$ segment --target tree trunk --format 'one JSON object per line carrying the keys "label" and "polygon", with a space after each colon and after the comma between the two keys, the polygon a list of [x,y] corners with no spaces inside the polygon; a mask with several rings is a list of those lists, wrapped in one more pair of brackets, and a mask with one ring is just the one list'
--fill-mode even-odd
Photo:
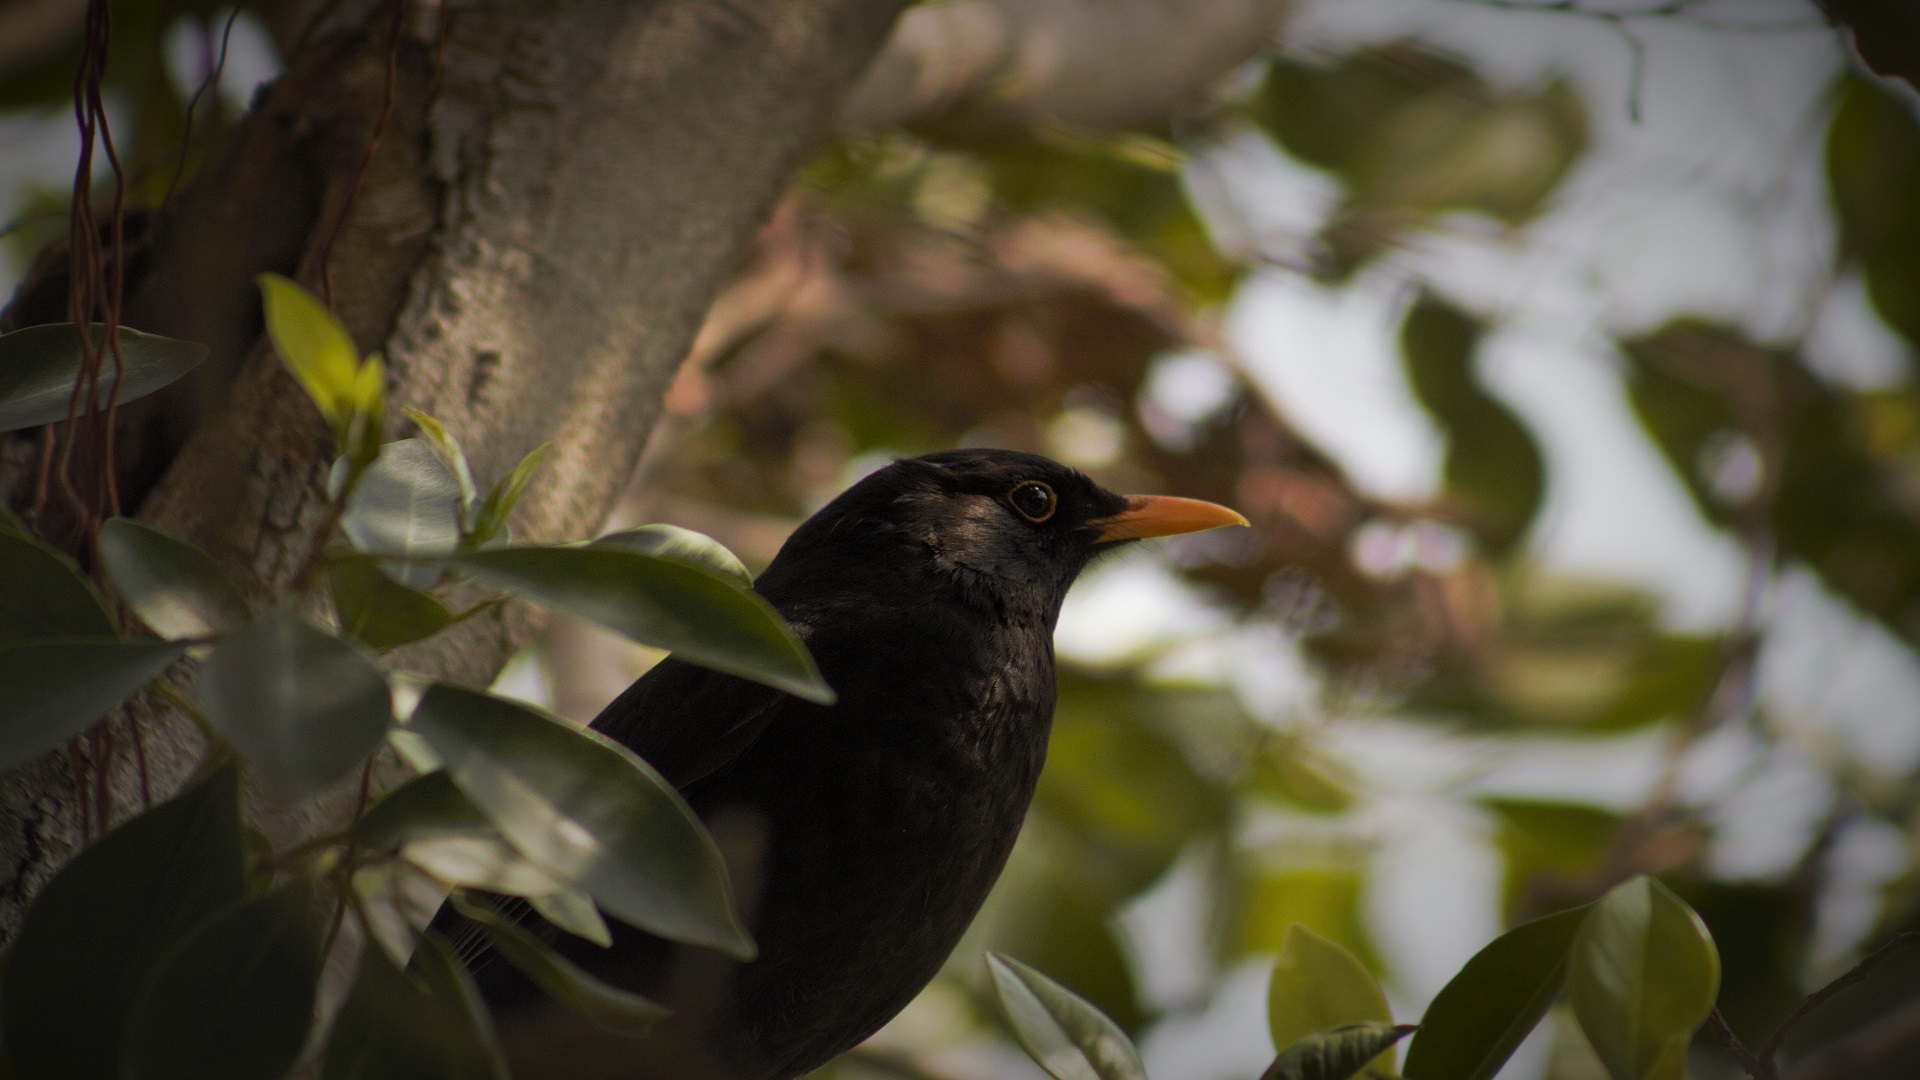
{"label": "tree trunk", "polygon": [[[215,348],[196,403],[183,391],[142,420],[149,438],[126,440],[149,457],[177,448],[139,515],[212,550],[250,577],[243,585],[263,604],[283,596],[307,559],[325,512],[323,482],[333,452],[323,422],[261,339],[251,277],[262,269],[288,272],[331,299],[358,343],[388,357],[392,437],[408,433],[399,405],[435,414],[463,441],[484,484],[543,441],[554,446],[513,523],[519,537],[547,541],[586,536],[600,524],[644,444],[665,387],[709,306],[797,165],[831,125],[845,94],[883,41],[904,0],[491,0],[453,7],[439,52],[433,8],[351,0],[309,35],[241,128],[222,164],[207,171],[157,228],[127,300],[127,325],[210,343]],[[104,768],[119,817],[141,805],[141,783],[126,719],[115,718],[107,739],[86,740],[0,778],[0,942],[9,937],[31,895],[82,841],[80,799]],[[527,612],[510,608],[397,658],[401,667],[483,685],[534,629]],[[140,708],[151,798],[165,798],[192,769],[201,748],[193,726],[149,704]],[[277,822],[280,834],[311,827],[310,814]],[[173,442],[184,411],[205,417]]]}

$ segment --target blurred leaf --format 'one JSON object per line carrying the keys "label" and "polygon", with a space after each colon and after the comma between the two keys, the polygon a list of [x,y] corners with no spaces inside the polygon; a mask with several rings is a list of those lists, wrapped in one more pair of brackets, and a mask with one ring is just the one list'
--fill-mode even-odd
{"label": "blurred leaf", "polygon": [[385,363],[379,353],[373,353],[366,358],[356,373],[351,400],[352,413],[346,427],[344,437],[339,440],[340,452],[352,469],[362,470],[375,461],[382,450],[386,415],[385,385],[386,381]]}
{"label": "blurred leaf", "polygon": [[213,651],[200,673],[199,692],[216,729],[237,747],[268,788],[288,800],[303,797],[349,772],[377,748],[393,718],[391,692],[381,670],[354,646],[317,629],[289,610],[270,611],[246,631],[234,634]]}
{"label": "blurred leaf", "polygon": [[504,533],[511,515],[548,450],[550,444],[543,443],[525,455],[510,473],[496,482],[476,514],[474,527],[468,541],[470,547],[481,547]]}
{"label": "blurred leaf", "polygon": [[1351,807],[1353,795],[1335,763],[1325,760],[1301,739],[1273,738],[1262,746],[1252,761],[1246,779],[1250,790],[1274,797],[1300,809],[1326,813],[1340,813]]}
{"label": "blurred leaf", "polygon": [[1345,206],[1323,232],[1329,275],[1338,279],[1392,244],[1399,233],[1450,210],[1478,210],[1515,225],[1537,214],[1587,146],[1586,110],[1570,83],[1559,79],[1531,91],[1503,91],[1490,85],[1464,65],[1405,41],[1353,52],[1327,67],[1284,56],[1273,61],[1254,105],[1254,116],[1292,156],[1339,175],[1348,192]]}
{"label": "blurred leaf", "polygon": [[1447,494],[1464,505],[1468,526],[1494,557],[1506,557],[1515,550],[1537,512],[1545,492],[1545,468],[1540,450],[1525,425],[1504,403],[1485,390],[1476,371],[1475,359],[1482,328],[1475,318],[1429,293],[1413,305],[1401,329],[1401,346],[1410,384],[1425,409],[1434,417],[1447,438],[1444,474]]}
{"label": "blurred leaf", "polygon": [[90,1080],[119,1075],[121,1036],[142,984],[168,949],[208,917],[242,898],[244,885],[237,767],[230,763],[168,801],[126,822],[74,856],[38,893],[12,944],[0,993],[0,1020],[6,1031],[5,1051],[17,1075],[42,1080]]}
{"label": "blurred leaf", "polygon": [[[72,323],[48,323],[0,335],[0,432],[40,426],[65,420],[82,367],[80,341]],[[117,373],[112,353],[103,352],[95,399],[99,409],[107,409],[119,373],[119,404],[124,404],[153,393],[180,378],[206,358],[209,349],[203,345],[120,328],[121,367]],[[104,326],[92,323],[96,341],[105,349]]]}
{"label": "blurred leaf", "polygon": [[541,987],[549,995],[603,1029],[620,1035],[642,1035],[671,1011],[643,997],[610,986],[576,966],[526,930],[484,904],[455,892],[451,900],[456,910],[479,926],[496,951]]}
{"label": "blurred leaf", "polygon": [[461,554],[447,564],[488,583],[581,618],[603,624],[641,643],[673,651],[681,659],[770,685],[807,700],[825,704],[835,700],[803,645],[769,604],[728,575],[673,559],[612,547],[564,548],[525,547]]}
{"label": "blurred leaf", "polygon": [[753,579],[744,564],[726,547],[710,537],[692,530],[666,524],[651,524],[601,537],[592,546],[615,547],[661,558],[672,559],[703,568],[731,577],[744,587],[750,587]]}
{"label": "blurred leaf", "polygon": [[326,1045],[321,1068],[322,1080],[508,1080],[508,1070],[497,1046],[492,1025],[475,987],[444,939],[436,933],[423,934],[414,973],[410,974],[377,949],[364,952],[355,982]]}
{"label": "blurred leaf", "polygon": [[1356,1075],[1372,1061],[1388,1058],[1394,1043],[1416,1029],[1411,1025],[1369,1024],[1349,1025],[1311,1036],[1284,1049],[1262,1075],[1260,1080],[1345,1080]]}
{"label": "blurred leaf", "polygon": [[449,776],[521,853],[563,880],[579,884],[612,915],[667,938],[711,947],[743,959],[753,956],[753,943],[737,920],[720,855],[702,825],[668,783],[629,750],[595,733],[552,719],[505,700],[437,683],[424,695],[409,724],[445,763]]}
{"label": "blurred leaf", "polygon": [[461,444],[441,422],[427,413],[410,408],[404,408],[403,412],[419,426],[427,441],[436,449],[455,476],[459,488],[461,505],[471,512],[480,498],[472,476],[470,464]]}
{"label": "blurred leaf", "polygon": [[[453,552],[460,545],[463,511],[457,478],[430,446],[416,438],[387,443],[353,488],[340,527],[356,550],[369,554],[414,559]],[[437,564],[387,562],[392,577],[415,589],[433,584],[441,572]],[[335,464],[329,483],[329,496],[339,499],[349,474],[350,464],[343,458]]]}
{"label": "blurred leaf", "polygon": [[611,946],[610,930],[590,896],[576,889],[568,888],[545,894],[526,897],[530,906],[555,927],[606,948]]}
{"label": "blurred leaf", "polygon": [[1542,873],[1571,881],[1592,868],[1608,851],[1623,820],[1618,813],[1586,805],[1528,800],[1491,798],[1480,801],[1497,819],[1496,837],[1506,865],[1503,909],[1510,913],[1526,898],[1528,889]]}
{"label": "blurred leaf", "polygon": [[0,643],[60,637],[116,637],[118,632],[91,586],[67,558],[23,534],[0,532]]}
{"label": "blurred leaf", "polygon": [[404,968],[410,962],[420,935],[428,929],[449,891],[415,867],[401,861],[388,860],[355,870],[350,881],[356,911],[369,937],[396,967]]}
{"label": "blurred leaf", "polygon": [[1411,1080],[1493,1080],[1514,1051],[1540,1021],[1566,984],[1568,956],[1587,914],[1584,907],[1537,919],[1510,930],[1480,950],[1444,987],[1429,1006],[1408,1051],[1404,1073]]}
{"label": "blurred leaf", "polygon": [[[1683,319],[1649,335],[1619,343],[1632,364],[1629,389],[1636,412],[1697,501],[1702,513],[1715,523],[1770,526],[1783,556],[1802,560],[1832,589],[1910,641],[1920,641],[1920,512],[1914,509],[1910,485],[1892,464],[1875,458],[1864,405],[1819,381],[1796,357],[1756,345],[1734,329]],[[1716,452],[1729,444],[1743,446],[1760,474],[1738,491],[1729,491],[1711,466]]]}
{"label": "blurred leaf", "polygon": [[1827,143],[1827,167],[1829,187],[1847,253],[1858,259],[1864,272],[1868,293],[1881,316],[1910,342],[1920,345],[1920,245],[1920,129],[1909,107],[1869,81],[1853,75],[1844,78],[1840,104],[1830,124]]}
{"label": "blurred leaf", "polygon": [[13,511],[4,501],[0,501],[0,534],[25,539],[31,539],[31,534],[25,525]]}
{"label": "blurred leaf", "polygon": [[[1321,1032],[1356,1024],[1392,1025],[1392,1015],[1381,988],[1363,963],[1340,945],[1296,923],[1288,927],[1270,978],[1267,1015],[1274,1046],[1283,1052]],[[1390,1054],[1375,1059],[1372,1065],[1384,1072],[1391,1072],[1393,1063]]]}
{"label": "blurred leaf", "polygon": [[453,615],[434,597],[391,579],[373,559],[350,558],[333,561],[327,568],[328,585],[342,633],[374,649],[384,650],[428,638],[450,625]]}
{"label": "blurred leaf", "polygon": [[187,650],[185,645],[165,642],[70,639],[0,644],[0,695],[6,702],[5,724],[0,726],[0,769],[10,769],[42,754],[89,727],[117,705],[152,681]]}
{"label": "blurred leaf", "polygon": [[1130,1040],[1111,1020],[1060,984],[1019,961],[990,952],[985,958],[1000,1005],[1021,1046],[1056,1080],[1146,1080],[1146,1072]]}
{"label": "blurred leaf", "polygon": [[102,566],[118,597],[160,636],[170,638],[206,637],[232,630],[252,620],[250,608],[219,564],[201,549],[173,535],[126,518],[115,517],[102,524],[99,534],[99,549]]}
{"label": "blurred leaf", "polygon": [[1238,945],[1242,952],[1278,953],[1284,948],[1287,932],[1296,922],[1339,944],[1374,968],[1373,953],[1359,915],[1364,875],[1358,867],[1281,867],[1252,869],[1246,875],[1238,902]]}
{"label": "blurred leaf", "polygon": [[268,272],[256,277],[263,297],[267,330],[284,363],[336,431],[340,453],[348,453],[346,428],[355,412],[361,357],[345,328],[320,300],[288,278]]}
{"label": "blurred leaf", "polygon": [[1591,908],[1575,942],[1569,969],[1572,1007],[1590,1044],[1615,1080],[1684,1080],[1686,1045],[1712,1008],[1719,988],[1719,958],[1711,937],[1697,914],[1656,879],[1641,875],[1613,889]]}
{"label": "blurred leaf", "polygon": [[126,1080],[260,1080],[284,1075],[298,1057],[312,1023],[319,968],[318,944],[311,925],[313,902],[305,887],[295,885],[233,906],[204,922],[163,960],[146,982],[128,1022],[120,1076]]}

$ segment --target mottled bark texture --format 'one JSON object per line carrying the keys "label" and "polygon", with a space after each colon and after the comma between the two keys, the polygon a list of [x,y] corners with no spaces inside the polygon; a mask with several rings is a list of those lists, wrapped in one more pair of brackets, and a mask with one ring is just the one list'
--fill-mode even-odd
{"label": "mottled bark texture", "polygon": [[[212,343],[206,377],[129,420],[128,443],[166,463],[138,515],[198,542],[243,570],[257,600],[283,596],[304,563],[325,513],[322,481],[332,453],[323,423],[261,340],[252,274],[280,269],[318,291],[330,275],[335,306],[362,348],[382,350],[390,363],[391,437],[411,433],[397,406],[410,405],[439,416],[464,442],[484,484],[543,441],[554,447],[513,523],[520,537],[554,541],[593,533],[628,475],[703,314],[797,165],[831,126],[845,94],[883,41],[903,0],[491,0],[453,5],[443,52],[435,55],[435,8],[348,1],[306,37],[281,81],[263,96],[224,156],[156,227],[128,299],[126,324]],[[60,751],[0,779],[0,940],[9,935],[26,901],[81,840],[76,783],[107,769],[118,816],[140,805],[125,718],[114,719],[114,738],[91,754]],[[483,684],[532,630],[528,615],[508,609],[403,657],[406,668]],[[172,792],[198,759],[193,727],[150,706],[141,709],[153,797]],[[269,818],[283,835],[314,826],[309,814]],[[364,178],[360,166],[383,113],[389,117]],[[23,463],[16,440],[4,457],[16,482]],[[353,782],[330,801],[351,803]]]}

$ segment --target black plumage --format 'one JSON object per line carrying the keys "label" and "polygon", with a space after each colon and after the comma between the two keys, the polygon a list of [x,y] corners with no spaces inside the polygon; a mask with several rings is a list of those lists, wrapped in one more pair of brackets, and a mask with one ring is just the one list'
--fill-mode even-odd
{"label": "black plumage", "polygon": [[1093,556],[1130,539],[1245,521],[1229,510],[1189,500],[1120,496],[1046,457],[1008,451],[960,450],[896,462],[850,488],[797,529],[754,587],[796,628],[839,700],[829,707],[669,658],[627,689],[592,725],[638,752],[677,786],[720,841],[761,954],[745,965],[617,925],[611,950],[542,929],[569,957],[592,973],[670,1005],[676,1014],[643,1040],[606,1036],[543,996],[503,962],[482,963],[477,974],[518,1077],[631,1077],[652,1080],[784,1080],[816,1067],[865,1038],[899,1011],[935,975],[990,890],[1013,846],[1043,763],[1056,694],[1052,634],[1067,589]]}

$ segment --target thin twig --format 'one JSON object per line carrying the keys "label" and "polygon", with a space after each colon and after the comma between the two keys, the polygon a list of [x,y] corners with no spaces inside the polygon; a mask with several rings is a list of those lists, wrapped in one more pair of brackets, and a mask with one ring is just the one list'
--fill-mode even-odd
{"label": "thin twig", "polygon": [[175,172],[161,201],[162,214],[170,203],[184,172],[191,148],[195,110],[203,94],[211,87],[215,87],[221,81],[227,59],[230,35],[242,8],[236,6],[229,15],[224,26],[216,59],[191,97],[186,110],[181,146]]}
{"label": "thin twig", "polygon": [[1920,932],[1902,932],[1861,960],[1851,969],[1806,998],[1778,1027],[1760,1052],[1762,1059],[1771,1064],[1794,1025],[1842,991],[1867,979],[1877,967],[1893,956],[1920,942]]}
{"label": "thin twig", "polygon": [[1748,1049],[1726,1022],[1716,1005],[1709,1013],[1704,1029],[1741,1067],[1751,1077],[1760,1080],[1765,1067],[1757,1056]]}

